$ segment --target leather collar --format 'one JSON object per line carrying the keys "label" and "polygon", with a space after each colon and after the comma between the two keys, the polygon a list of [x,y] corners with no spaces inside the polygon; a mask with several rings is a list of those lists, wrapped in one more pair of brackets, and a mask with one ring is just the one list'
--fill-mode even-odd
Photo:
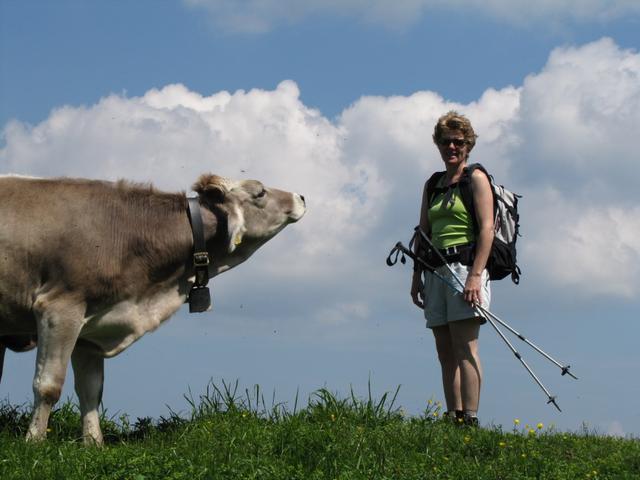
{"label": "leather collar", "polygon": [[209,290],[206,286],[209,280],[209,270],[210,258],[206,248],[203,224],[199,201],[198,197],[187,197],[188,205],[187,211],[191,226],[192,231],[194,248],[192,261],[195,269],[195,281],[190,291],[188,300],[190,308],[190,313],[207,311],[211,309],[211,298]]}

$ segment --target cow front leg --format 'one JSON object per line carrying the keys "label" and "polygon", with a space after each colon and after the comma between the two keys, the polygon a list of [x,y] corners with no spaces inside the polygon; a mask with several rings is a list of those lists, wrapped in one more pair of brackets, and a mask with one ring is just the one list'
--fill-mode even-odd
{"label": "cow front leg", "polygon": [[72,354],[71,358],[75,382],[75,390],[79,400],[83,429],[84,444],[102,445],[103,438],[99,422],[98,408],[102,397],[104,374],[104,359],[101,353],[91,345],[78,342]]}
{"label": "cow front leg", "polygon": [[59,296],[53,299],[51,294],[39,297],[34,304],[34,309],[37,313],[38,343],[36,362],[36,370],[33,383],[34,399],[34,413],[26,436],[27,440],[34,441],[42,440],[46,437],[48,422],[52,408],[59,399],[61,394],[70,357],[82,326],[85,308],[67,297]]}

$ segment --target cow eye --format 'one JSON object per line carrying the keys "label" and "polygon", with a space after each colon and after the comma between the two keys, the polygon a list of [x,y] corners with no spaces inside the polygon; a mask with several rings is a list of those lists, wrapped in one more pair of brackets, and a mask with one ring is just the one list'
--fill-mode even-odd
{"label": "cow eye", "polygon": [[265,196],[267,192],[264,188],[256,195],[257,198],[261,198]]}

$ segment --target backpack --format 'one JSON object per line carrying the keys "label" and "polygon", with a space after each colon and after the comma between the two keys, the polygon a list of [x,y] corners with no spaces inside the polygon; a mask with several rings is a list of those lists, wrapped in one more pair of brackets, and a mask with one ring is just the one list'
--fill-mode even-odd
{"label": "backpack", "polygon": [[[503,186],[496,184],[493,178],[480,163],[476,163],[466,166],[458,182],[462,201],[473,222],[473,229],[477,236],[479,231],[471,187],[471,175],[475,169],[479,169],[487,175],[493,192],[494,214],[494,237],[488,261],[486,266],[491,280],[500,280],[509,275],[514,283],[518,284],[521,271],[516,262],[516,241],[519,234],[519,216],[517,206],[520,196],[510,191]],[[443,176],[445,172],[437,172],[427,181],[427,196],[429,205],[438,190],[444,190],[435,186]]]}

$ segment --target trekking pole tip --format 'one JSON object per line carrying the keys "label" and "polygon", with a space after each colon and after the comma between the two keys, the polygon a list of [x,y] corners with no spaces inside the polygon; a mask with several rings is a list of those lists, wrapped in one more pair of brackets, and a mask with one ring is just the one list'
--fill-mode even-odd
{"label": "trekking pole tip", "polygon": [[556,402],[556,397],[554,396],[550,396],[548,402],[547,400],[547,404],[552,404],[557,408],[559,412],[563,412],[562,411]]}
{"label": "trekking pole tip", "polygon": [[562,366],[562,371],[561,375],[563,376],[566,374],[577,380],[579,378],[577,377],[569,371],[570,367],[570,365],[568,365],[563,367]]}

